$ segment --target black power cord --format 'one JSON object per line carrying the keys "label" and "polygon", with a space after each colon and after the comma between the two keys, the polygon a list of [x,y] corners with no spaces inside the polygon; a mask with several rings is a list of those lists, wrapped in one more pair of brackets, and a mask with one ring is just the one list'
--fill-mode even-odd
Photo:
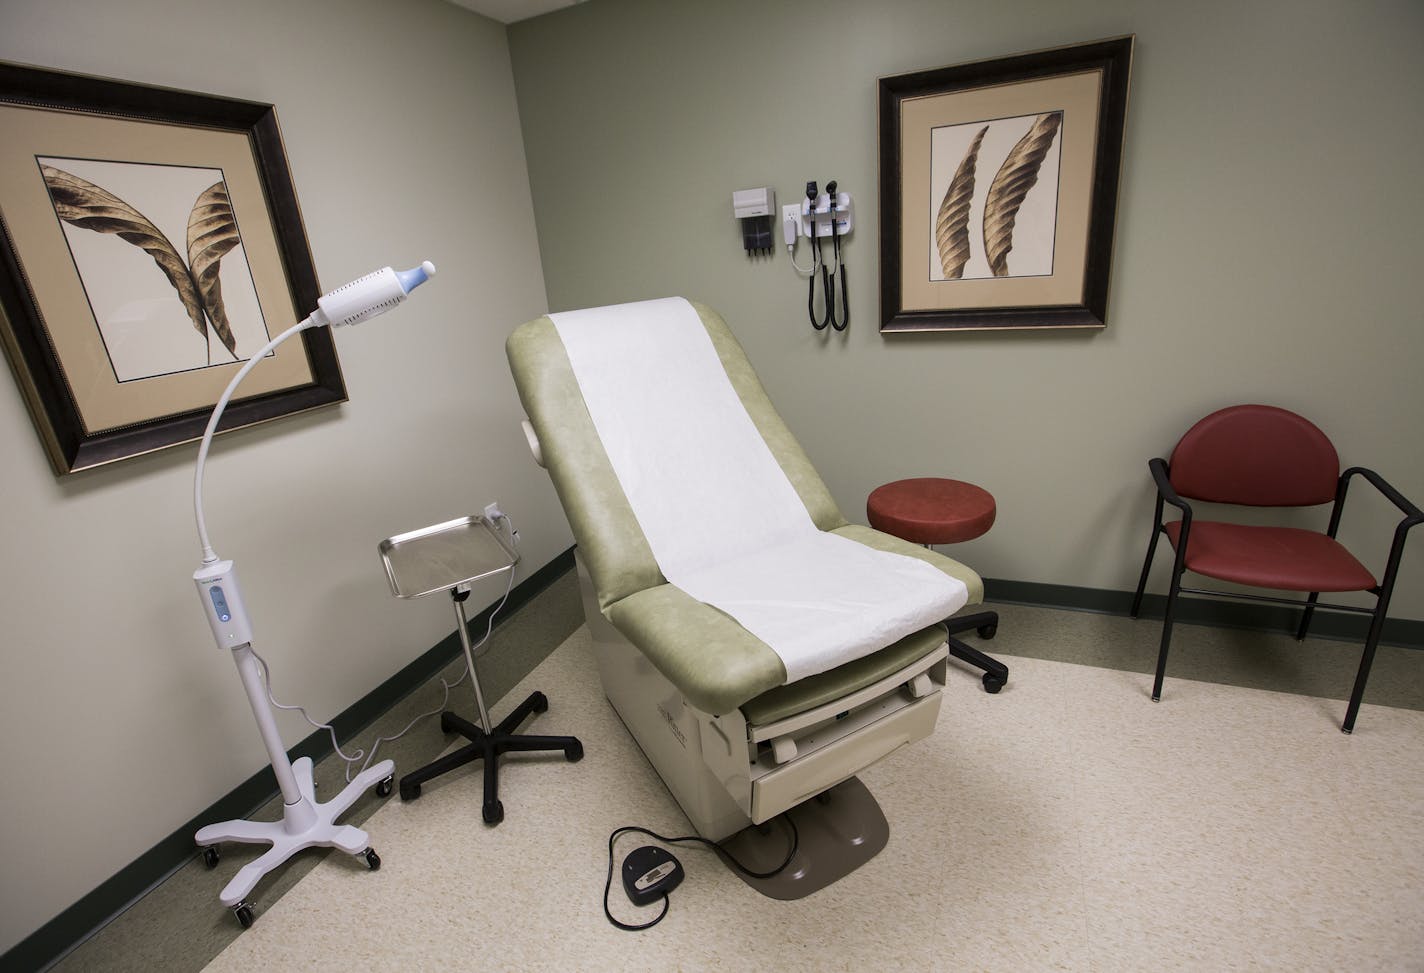
{"label": "black power cord", "polygon": [[[833,180],[827,183],[827,190],[829,201],[831,236],[833,240],[833,252],[836,269],[826,283],[826,296],[827,314],[831,327],[837,331],[845,331],[850,322],[845,266],[842,259],[839,238],[840,234],[836,225],[837,182]],[[834,309],[834,279],[838,275],[840,279],[841,291],[841,319],[837,320]]]}
{"label": "black power cord", "polygon": [[655,925],[666,916],[670,906],[670,895],[663,895],[663,909],[654,919],[642,924],[627,924],[613,917],[610,909],[609,900],[614,868],[614,845],[617,838],[625,833],[640,833],[666,844],[699,844],[720,853],[732,866],[747,877],[761,879],[774,877],[789,866],[796,853],[799,843],[799,834],[794,823],[789,816],[782,816],[790,831],[790,846],[785,858],[779,865],[769,871],[761,872],[754,871],[739,862],[720,844],[696,835],[673,837],[666,837],[639,826],[625,826],[616,829],[610,834],[608,852],[608,870],[603,901],[605,915],[611,924],[622,930],[635,931],[646,929]]}
{"label": "black power cord", "polygon": [[[808,181],[806,185],[807,207],[811,243],[814,248],[813,257],[813,267],[808,279],[808,296],[807,309],[810,322],[816,331],[824,331],[831,322],[833,313],[833,302],[831,293],[827,289],[833,286],[828,277],[828,272],[823,257],[822,242],[816,228],[816,202],[818,193],[816,181]],[[827,290],[827,312],[819,321],[814,310],[815,280],[815,266],[820,263],[823,286],[823,290]]]}
{"label": "black power cord", "polygon": [[[845,266],[842,260],[838,229],[836,224],[837,202],[837,181],[833,180],[826,184],[829,209],[829,223],[833,246],[833,263],[829,266],[822,258],[822,241],[817,232],[815,215],[817,194],[815,181],[808,182],[806,191],[809,202],[811,237],[815,247],[815,257],[819,260],[821,267],[822,288],[824,293],[824,314],[818,321],[814,309],[815,277],[814,266],[808,282],[808,315],[815,331],[824,331],[828,326],[838,332],[845,332],[850,322]],[[840,279],[841,297],[841,316],[837,318],[835,306],[835,286],[837,275]]]}

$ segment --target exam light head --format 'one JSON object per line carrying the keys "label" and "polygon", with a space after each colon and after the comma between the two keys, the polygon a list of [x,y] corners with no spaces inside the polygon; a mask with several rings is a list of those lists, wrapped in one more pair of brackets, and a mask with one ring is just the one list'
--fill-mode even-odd
{"label": "exam light head", "polygon": [[436,273],[435,265],[427,260],[418,267],[398,272],[386,267],[344,285],[319,299],[317,308],[308,319],[311,327],[331,326],[338,327],[360,323],[393,308],[403,302],[411,291]]}

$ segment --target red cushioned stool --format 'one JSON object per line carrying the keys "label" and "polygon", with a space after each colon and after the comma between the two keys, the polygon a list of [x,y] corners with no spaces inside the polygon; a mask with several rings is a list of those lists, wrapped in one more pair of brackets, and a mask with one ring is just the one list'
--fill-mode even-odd
{"label": "red cushioned stool", "polygon": [[[867,515],[870,527],[924,546],[959,543],[979,537],[992,526],[997,513],[993,496],[978,486],[953,479],[924,477],[899,480],[876,488],[867,500]],[[947,639],[951,655],[984,670],[983,683],[986,692],[997,693],[1006,683],[1008,672],[1006,665],[953,637],[955,633],[975,629],[980,637],[990,640],[996,632],[998,619],[996,611],[985,611],[946,620]]]}

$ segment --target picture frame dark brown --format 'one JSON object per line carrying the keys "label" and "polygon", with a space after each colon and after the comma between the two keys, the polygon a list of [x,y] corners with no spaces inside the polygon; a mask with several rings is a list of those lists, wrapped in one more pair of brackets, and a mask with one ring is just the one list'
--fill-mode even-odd
{"label": "picture frame dark brown", "polygon": [[[214,169],[231,192],[229,214],[239,250],[226,261],[246,268],[259,320],[250,326],[274,337],[314,309],[321,293],[273,105],[0,61],[0,127],[6,131],[5,148],[0,148],[0,338],[55,474],[70,474],[200,439],[218,396],[242,361],[235,347],[229,360],[172,370],[125,381],[99,352],[105,345],[78,258],[70,247],[77,219],[63,218],[45,164],[51,156],[78,159],[77,164],[131,166],[165,175],[168,167],[201,173]],[[347,393],[329,329],[310,329],[251,372],[257,387],[226,409],[219,431],[261,423],[346,401]],[[89,234],[122,260],[147,260],[140,247],[111,227]],[[178,283],[158,279],[177,307]],[[203,310],[191,311],[202,335]]]}
{"label": "picture frame dark brown", "polygon": [[1134,37],[1121,37],[882,78],[878,82],[880,235],[881,333],[1013,329],[1101,328],[1105,327]]}

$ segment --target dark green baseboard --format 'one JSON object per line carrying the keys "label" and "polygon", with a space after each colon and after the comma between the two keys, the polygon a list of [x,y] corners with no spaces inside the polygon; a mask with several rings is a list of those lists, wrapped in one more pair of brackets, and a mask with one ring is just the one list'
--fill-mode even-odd
{"label": "dark green baseboard", "polygon": [[[249,817],[279,794],[275,776],[269,765],[162,840],[0,957],[0,971],[31,971],[49,966],[193,858],[197,850],[192,835],[208,822]],[[463,653],[455,631],[331,720],[339,739],[347,739],[362,731],[402,698],[427,683]],[[513,587],[500,616],[507,619],[574,567],[572,547]],[[288,752],[292,761],[305,755],[317,763],[332,752],[331,737],[324,731],[315,731]],[[470,627],[476,638],[483,633],[496,606],[492,605],[470,619]]]}
{"label": "dark green baseboard", "polygon": [[[985,578],[985,599],[990,602],[1001,602],[1125,616],[1129,615],[1134,592]],[[1296,634],[1301,612],[1287,607],[1235,602],[1182,595],[1177,603],[1176,621],[1182,623]],[[1312,620],[1310,636],[1363,643],[1367,633],[1368,616],[1318,610]],[[1380,643],[1411,648],[1424,648],[1424,621],[1387,617]],[[1161,619],[1165,614],[1166,595],[1146,594],[1140,616]]]}

